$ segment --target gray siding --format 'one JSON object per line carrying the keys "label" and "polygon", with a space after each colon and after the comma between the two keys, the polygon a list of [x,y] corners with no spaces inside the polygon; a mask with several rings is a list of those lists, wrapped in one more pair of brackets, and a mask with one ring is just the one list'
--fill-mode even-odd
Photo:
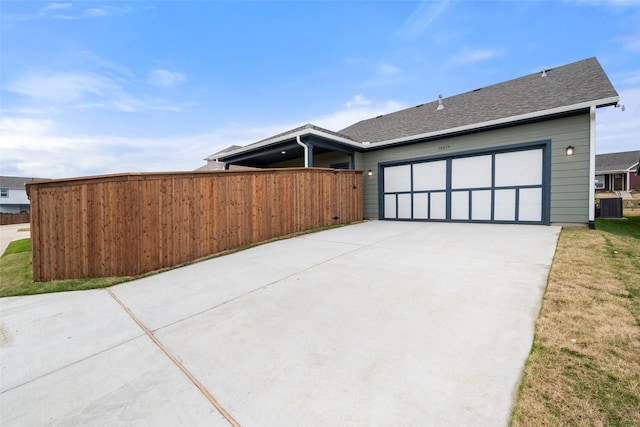
{"label": "gray siding", "polygon": [[[551,207],[550,218],[551,222],[584,223],[588,222],[589,184],[589,134],[590,120],[589,113],[582,115],[472,134],[416,144],[363,153],[362,162],[357,161],[357,166],[366,172],[369,168],[375,172],[373,177],[363,176],[364,194],[364,218],[378,218],[378,164],[382,162],[450,154],[472,150],[485,149],[544,140],[551,140]],[[574,146],[576,155],[570,157],[566,157],[565,150],[568,145]]]}

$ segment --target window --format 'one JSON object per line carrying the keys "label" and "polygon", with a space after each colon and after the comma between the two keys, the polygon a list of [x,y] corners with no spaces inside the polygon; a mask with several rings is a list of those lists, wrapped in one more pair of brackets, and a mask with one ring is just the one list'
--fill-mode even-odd
{"label": "window", "polygon": [[0,197],[8,197],[9,195],[9,190],[6,188],[0,188]]}
{"label": "window", "polygon": [[603,189],[605,188],[604,183],[604,177],[603,175],[599,175],[595,177],[595,188],[598,189]]}

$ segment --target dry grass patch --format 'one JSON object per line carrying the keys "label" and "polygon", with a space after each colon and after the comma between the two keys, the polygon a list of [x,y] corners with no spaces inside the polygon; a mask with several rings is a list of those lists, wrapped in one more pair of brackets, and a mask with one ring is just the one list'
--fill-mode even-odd
{"label": "dry grass patch", "polygon": [[512,421],[513,426],[558,426],[562,425],[589,426],[640,426],[640,217],[631,217],[626,221],[598,221],[597,230],[582,228],[565,228],[561,233],[541,311],[537,324],[533,347],[524,374]]}

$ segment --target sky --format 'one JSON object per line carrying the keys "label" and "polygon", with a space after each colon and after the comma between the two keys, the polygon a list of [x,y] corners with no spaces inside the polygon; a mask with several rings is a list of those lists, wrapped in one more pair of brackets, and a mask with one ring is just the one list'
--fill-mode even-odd
{"label": "sky", "polygon": [[308,122],[335,131],[364,119],[457,94],[595,56],[617,90],[626,109],[609,107],[597,111],[596,153],[640,150],[640,0],[474,1],[438,0],[421,2],[411,1],[68,1],[52,2],[1,0],[0,5],[0,175],[59,178],[130,172],[191,171],[205,164],[204,158],[229,146],[249,144]]}

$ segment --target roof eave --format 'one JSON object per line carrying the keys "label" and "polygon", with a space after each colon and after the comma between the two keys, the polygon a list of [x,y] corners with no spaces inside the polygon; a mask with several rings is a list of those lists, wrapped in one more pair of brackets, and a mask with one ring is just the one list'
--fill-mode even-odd
{"label": "roof eave", "polygon": [[291,133],[259,142],[246,147],[224,153],[224,155],[217,156],[217,159],[224,161],[224,159],[236,156],[236,155],[248,153],[255,151],[293,139],[299,136],[312,135],[330,139],[358,149],[362,149],[364,144],[332,134],[320,131],[313,128],[305,128]]}
{"label": "roof eave", "polygon": [[397,138],[385,141],[375,142],[366,148],[377,148],[388,145],[395,145],[419,139],[430,139],[481,128],[498,126],[514,122],[524,121],[571,112],[592,107],[598,108],[615,105],[619,102],[619,96],[615,96],[598,100],[591,101],[529,113],[513,116],[477,123],[420,134]]}
{"label": "roof eave", "polygon": [[603,174],[621,173],[634,172],[638,166],[640,162],[636,162],[631,165],[632,166],[624,167],[620,167],[612,169],[596,169],[596,173]]}

